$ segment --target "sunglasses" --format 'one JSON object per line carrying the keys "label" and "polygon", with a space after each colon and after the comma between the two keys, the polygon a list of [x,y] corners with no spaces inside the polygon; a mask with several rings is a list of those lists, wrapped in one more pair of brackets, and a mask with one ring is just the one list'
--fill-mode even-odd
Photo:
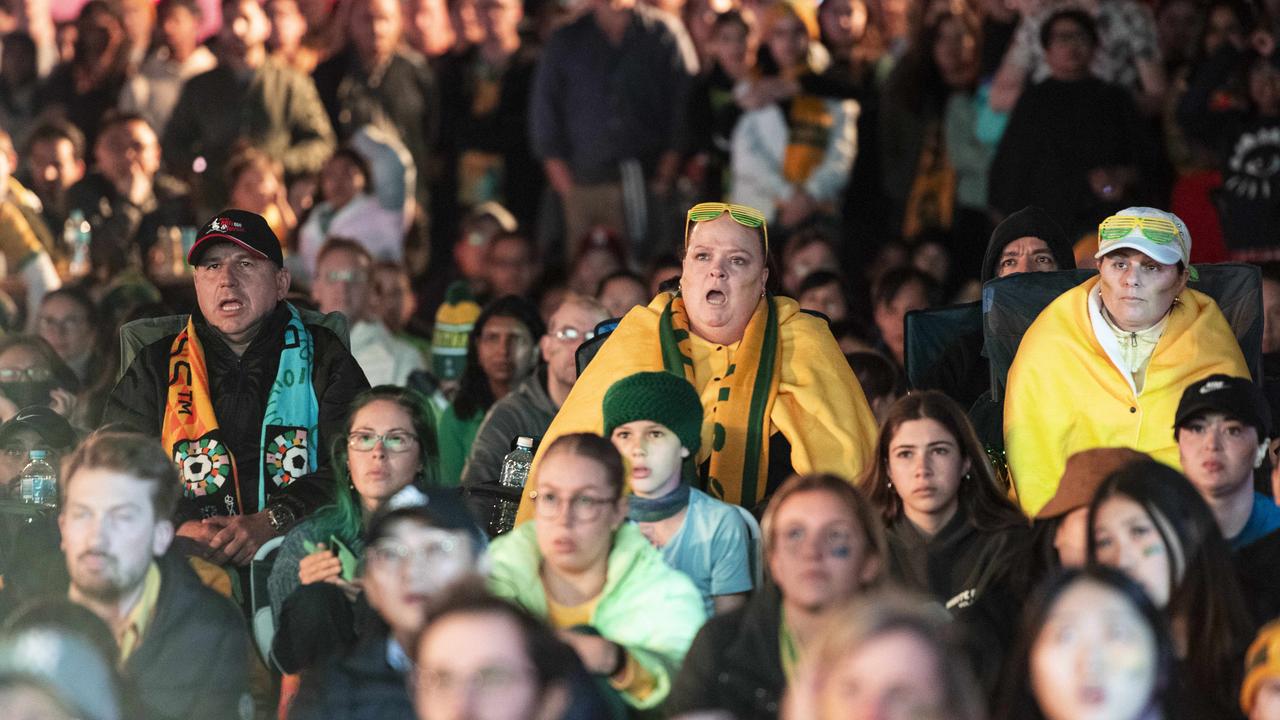
{"label": "sunglasses", "polygon": [[1166,245],[1176,242],[1182,247],[1182,236],[1176,224],[1169,220],[1162,218],[1112,216],[1107,218],[1099,225],[1099,242],[1109,242],[1121,239],[1136,229],[1149,241],[1162,245]]}
{"label": "sunglasses", "polygon": [[704,202],[693,206],[687,213],[685,233],[685,243],[687,247],[691,224],[710,221],[715,219],[726,213],[736,222],[742,226],[754,229],[758,228],[762,230],[765,254],[768,255],[768,242],[767,227],[765,217],[759,210],[748,206],[730,203],[716,202]]}
{"label": "sunglasses", "polygon": [[405,452],[411,449],[412,444],[417,441],[417,437],[408,433],[396,432],[385,434],[379,434],[368,432],[356,431],[348,435],[348,449],[359,452],[368,452],[373,450],[380,440],[386,451],[393,453]]}

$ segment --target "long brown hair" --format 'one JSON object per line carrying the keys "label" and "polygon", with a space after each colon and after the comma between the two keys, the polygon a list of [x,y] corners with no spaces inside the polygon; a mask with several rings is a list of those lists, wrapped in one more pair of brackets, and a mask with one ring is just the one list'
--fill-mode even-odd
{"label": "long brown hair", "polygon": [[972,425],[959,405],[941,392],[930,390],[910,394],[899,399],[889,410],[878,438],[874,465],[862,479],[859,485],[879,510],[886,525],[894,523],[903,513],[902,501],[890,484],[889,467],[889,447],[900,426],[907,421],[930,419],[939,423],[953,436],[963,459],[969,461],[970,469],[962,479],[957,492],[958,501],[967,513],[971,523],[981,530],[991,532],[1028,525],[1028,521],[1001,489],[989,461]]}

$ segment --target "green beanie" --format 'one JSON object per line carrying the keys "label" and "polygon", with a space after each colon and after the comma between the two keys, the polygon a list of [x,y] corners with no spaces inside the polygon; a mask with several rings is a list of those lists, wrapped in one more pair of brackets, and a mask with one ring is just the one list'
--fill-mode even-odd
{"label": "green beanie", "polygon": [[682,446],[692,454],[696,454],[700,447],[703,410],[698,394],[686,379],[664,371],[636,373],[614,383],[605,394],[603,402],[604,436],[608,439],[616,427],[636,420],[646,420],[664,425],[680,439]]}

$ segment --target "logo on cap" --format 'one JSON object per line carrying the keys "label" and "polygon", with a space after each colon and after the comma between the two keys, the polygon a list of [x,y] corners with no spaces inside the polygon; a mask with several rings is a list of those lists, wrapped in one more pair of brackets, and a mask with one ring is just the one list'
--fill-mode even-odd
{"label": "logo on cap", "polygon": [[243,230],[242,224],[225,218],[219,217],[211,221],[209,227],[212,232],[227,232],[233,228],[237,230]]}
{"label": "logo on cap", "polygon": [[1202,385],[1199,391],[1200,395],[1208,394],[1225,388],[1227,384],[1223,381],[1208,381]]}

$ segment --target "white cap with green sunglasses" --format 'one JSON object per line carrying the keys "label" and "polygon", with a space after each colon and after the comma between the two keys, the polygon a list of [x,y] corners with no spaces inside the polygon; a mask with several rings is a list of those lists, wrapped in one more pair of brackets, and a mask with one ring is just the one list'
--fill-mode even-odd
{"label": "white cap with green sunglasses", "polygon": [[1098,234],[1099,249],[1094,258],[1100,258],[1119,249],[1132,249],[1140,251],[1159,263],[1171,265],[1181,262],[1190,269],[1191,236],[1184,222],[1172,213],[1149,207],[1129,207],[1107,218],[1100,224]]}

